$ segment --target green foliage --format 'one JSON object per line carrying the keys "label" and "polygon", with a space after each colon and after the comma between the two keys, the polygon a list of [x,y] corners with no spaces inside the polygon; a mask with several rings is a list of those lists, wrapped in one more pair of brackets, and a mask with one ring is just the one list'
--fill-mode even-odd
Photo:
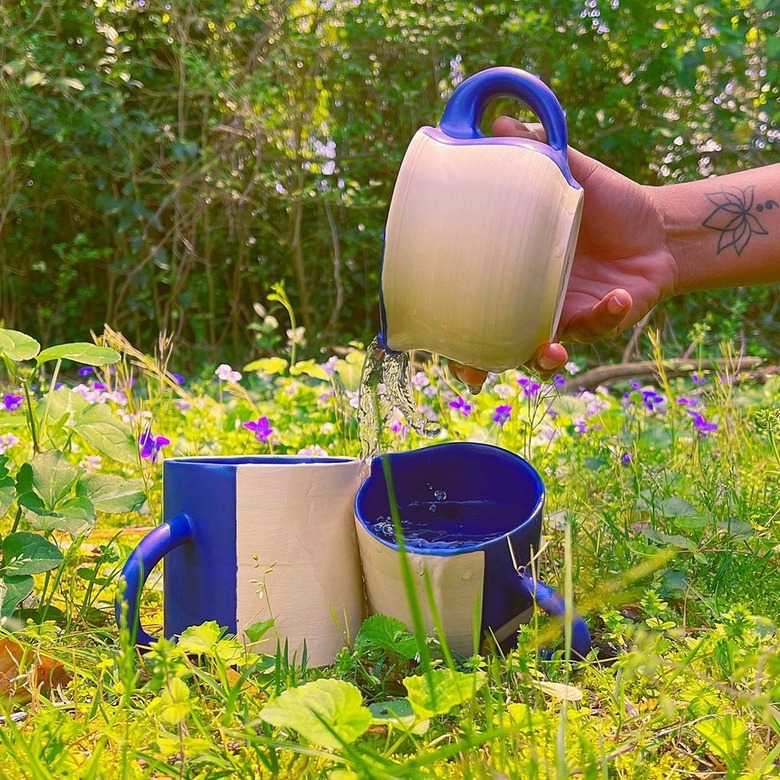
{"label": "green foliage", "polygon": [[321,746],[337,749],[346,743],[352,742],[364,733],[372,721],[371,711],[362,704],[360,691],[348,682],[334,679],[319,679],[285,691],[266,705],[261,712],[261,719],[279,728],[293,728],[309,741]]}
{"label": "green foliage", "polygon": [[[313,668],[281,646],[274,655],[254,654],[252,645],[272,627],[262,620],[239,639],[213,621],[186,629],[177,641],[163,639],[141,654],[113,627],[112,604],[117,575],[141,533],[160,516],[160,463],[150,456],[127,464],[79,433],[99,407],[133,435],[152,430],[169,438],[164,453],[176,456],[248,453],[358,455],[359,444],[352,405],[363,352],[352,345],[326,361],[262,361],[231,381],[220,380],[211,366],[194,378],[174,382],[163,365],[123,344],[121,360],[78,383],[58,387],[59,363],[35,364],[40,351],[20,336],[5,336],[11,351],[20,347],[27,360],[4,357],[12,403],[0,409],[0,523],[4,626],[16,631],[0,637],[2,661],[11,641],[21,648],[0,727],[4,777],[222,777],[249,780],[261,777],[415,778],[618,776],[638,780],[720,773],[726,777],[770,777],[780,755],[776,712],[780,697],[777,508],[780,502],[777,415],[780,380],[755,381],[732,365],[691,360],[691,373],[673,379],[658,348],[654,375],[581,393],[574,373],[560,390],[513,371],[490,379],[480,395],[462,397],[439,364],[424,363],[415,374],[415,400],[442,423],[441,440],[486,441],[526,455],[543,475],[547,493],[544,539],[536,564],[549,584],[572,582],[572,598],[590,626],[597,648],[586,662],[568,663],[561,652],[542,653],[561,633],[540,614],[520,630],[518,650],[465,657],[449,654],[435,637],[419,640],[403,622],[380,614],[349,628],[351,638],[330,668]],[[428,445],[394,412],[383,439],[387,449],[399,450]],[[145,626],[161,622],[161,592],[149,586],[142,595]],[[263,441],[242,423],[265,415],[273,432]],[[46,681],[53,665],[63,674],[62,690]],[[93,517],[74,537],[71,521]],[[497,422],[496,407],[510,408]],[[129,383],[130,359],[138,367]]]}
{"label": "green foliage", "polygon": [[[163,329],[188,342],[187,367],[242,356],[255,337],[262,357],[273,353],[281,338],[266,318],[286,318],[285,305],[275,300],[256,322],[256,309],[280,279],[306,333],[308,351],[376,333],[381,240],[389,197],[402,155],[416,128],[437,122],[447,98],[463,77],[493,65],[515,65],[538,74],[555,90],[567,112],[572,144],[644,183],[672,182],[759,165],[773,159],[778,129],[777,5],[773,2],[672,2],[556,0],[536,5],[499,0],[485,4],[445,0],[434,5],[407,0],[361,2],[207,0],[198,4],[40,1],[5,4],[0,12],[4,35],[0,87],[0,308],[7,323],[47,342],[111,324],[149,351]],[[706,320],[713,328],[709,349],[743,331],[752,349],[777,354],[776,289],[706,294],[658,311],[656,322]],[[489,108],[486,123],[498,112],[525,110],[501,100]],[[616,354],[601,346],[599,358]]]}
{"label": "green foliage", "polygon": [[[67,431],[66,443],[75,433],[118,462],[135,462],[138,450],[130,432],[106,407],[89,405],[81,396],[72,406],[62,397],[73,392],[66,389],[54,390],[55,381],[51,381],[46,398],[34,399],[33,388],[43,364],[56,359],[55,380],[63,359],[95,366],[113,365],[121,358],[114,349],[87,343],[64,344],[42,350],[36,340],[18,331],[0,328],[0,354],[13,389],[21,388],[23,395],[13,397],[26,406],[24,419],[31,444],[29,456],[18,463],[15,475],[11,473],[9,457],[0,456],[0,519],[15,513],[10,533],[2,541],[3,560],[0,570],[0,617],[8,618],[34,590],[34,575],[46,572],[48,586],[50,571],[57,570],[54,581],[59,581],[66,560],[56,543],[54,532],[65,531],[74,539],[81,539],[93,528],[97,509],[109,512],[125,512],[138,508],[146,499],[141,483],[112,475],[88,475],[84,468],[73,464],[56,442]],[[42,534],[16,530],[22,520]],[[56,423],[46,430],[47,415],[56,414]],[[38,616],[45,617],[48,605],[44,606]]]}

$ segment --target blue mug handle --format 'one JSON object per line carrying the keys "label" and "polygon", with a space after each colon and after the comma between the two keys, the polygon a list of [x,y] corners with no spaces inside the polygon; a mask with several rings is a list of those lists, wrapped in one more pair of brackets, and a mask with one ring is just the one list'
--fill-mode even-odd
{"label": "blue mug handle", "polygon": [[115,600],[115,617],[117,625],[122,628],[122,613],[126,614],[127,625],[135,639],[136,644],[150,646],[156,639],[144,631],[140,624],[139,607],[140,594],[151,571],[162,559],[168,553],[177,547],[192,540],[194,534],[191,520],[187,514],[180,513],[165,521],[148,533],[135,548],[122,570],[120,576],[124,581],[124,592],[120,591]]}
{"label": "blue mug handle", "polygon": [[[518,579],[517,586],[522,595],[536,603],[551,616],[562,619],[566,617],[566,606],[563,597],[554,590],[529,574],[522,566],[517,571]],[[586,658],[592,647],[590,633],[586,623],[575,610],[572,617],[571,645],[573,653],[581,658]]]}
{"label": "blue mug handle", "polygon": [[482,116],[490,100],[503,95],[523,100],[539,118],[546,132],[548,145],[553,151],[550,155],[558,165],[570,183],[574,183],[568,163],[567,146],[567,125],[563,110],[557,98],[550,88],[537,77],[521,69],[508,67],[495,67],[478,72],[464,81],[455,89],[444,110],[439,126],[442,132],[455,139],[475,139],[486,138],[479,128]]}

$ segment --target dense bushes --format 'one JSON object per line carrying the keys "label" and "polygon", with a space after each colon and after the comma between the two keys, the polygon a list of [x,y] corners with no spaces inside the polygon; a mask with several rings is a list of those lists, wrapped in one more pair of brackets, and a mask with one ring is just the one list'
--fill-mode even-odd
{"label": "dense bushes", "polygon": [[[556,0],[540,3],[393,0],[203,0],[199,1],[22,0],[0,9],[4,31],[0,50],[0,314],[4,324],[50,340],[78,339],[107,322],[147,350],[162,329],[175,335],[192,362],[250,352],[255,302],[264,302],[273,282],[283,281],[312,348],[369,337],[376,327],[376,294],[385,210],[400,158],[416,127],[436,122],[448,94],[463,76],[495,64],[513,64],[539,74],[553,87],[568,112],[571,142],[643,183],[674,181],[766,163],[776,154],[778,129],[777,17],[771,1],[648,4],[634,0]],[[767,289],[696,298],[665,311],[672,324],[711,317],[710,340],[744,335],[755,349],[779,343],[772,323],[779,296]],[[737,317],[729,322],[719,315],[737,303]],[[678,334],[683,349],[689,340],[683,328]]]}

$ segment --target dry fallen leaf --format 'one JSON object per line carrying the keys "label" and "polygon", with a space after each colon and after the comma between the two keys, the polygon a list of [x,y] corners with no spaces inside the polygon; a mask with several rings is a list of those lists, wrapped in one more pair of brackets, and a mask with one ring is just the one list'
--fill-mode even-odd
{"label": "dry fallen leaf", "polygon": [[54,688],[65,685],[71,680],[71,675],[62,664],[49,657],[39,654],[30,646],[25,647],[13,638],[0,638],[0,700],[17,704],[28,703],[32,697],[32,691],[36,690],[48,696]]}

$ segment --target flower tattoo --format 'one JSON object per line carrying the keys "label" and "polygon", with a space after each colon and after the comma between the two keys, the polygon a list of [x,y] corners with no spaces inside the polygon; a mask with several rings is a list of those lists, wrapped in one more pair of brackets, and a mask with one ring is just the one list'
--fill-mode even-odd
{"label": "flower tattoo", "polygon": [[718,254],[732,246],[739,257],[754,234],[767,235],[768,231],[763,227],[754,211],[759,213],[779,206],[775,200],[769,200],[759,204],[754,204],[754,187],[750,186],[742,190],[735,188],[725,188],[719,192],[706,193],[706,197],[716,207],[703,223],[704,227],[720,232],[717,250]]}

